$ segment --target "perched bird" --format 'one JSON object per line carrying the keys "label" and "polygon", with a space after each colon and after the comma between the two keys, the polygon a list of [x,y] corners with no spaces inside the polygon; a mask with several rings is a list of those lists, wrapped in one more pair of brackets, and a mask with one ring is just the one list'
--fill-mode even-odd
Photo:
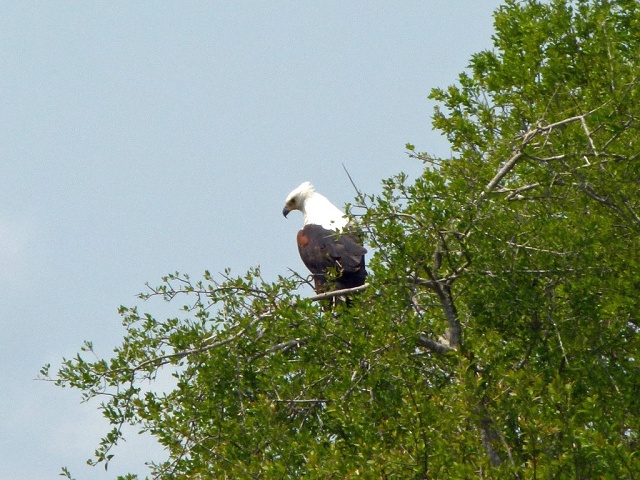
{"label": "perched bird", "polygon": [[[357,235],[349,230],[348,218],[324,196],[316,192],[310,182],[304,182],[287,196],[283,213],[285,217],[293,210],[300,210],[304,217],[304,225],[297,235],[297,243],[301,259],[312,274],[316,293],[320,293],[360,286],[364,284],[367,273],[365,267],[365,255],[367,251],[362,245]],[[335,271],[335,277],[328,281],[326,274],[331,271]]]}

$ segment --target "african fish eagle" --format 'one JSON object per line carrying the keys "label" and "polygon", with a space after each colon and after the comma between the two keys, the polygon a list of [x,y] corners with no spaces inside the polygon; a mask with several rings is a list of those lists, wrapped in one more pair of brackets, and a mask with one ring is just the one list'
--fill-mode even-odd
{"label": "african fish eagle", "polygon": [[[304,216],[304,225],[297,235],[297,243],[300,255],[303,262],[312,274],[317,293],[356,287],[364,284],[367,273],[365,267],[365,255],[367,251],[362,245],[359,239],[354,233],[349,231],[348,218],[324,196],[316,192],[310,182],[304,182],[287,196],[282,214],[286,217],[293,210],[300,210]],[[331,285],[327,283],[326,274],[331,269],[335,269],[337,277],[331,281]]]}

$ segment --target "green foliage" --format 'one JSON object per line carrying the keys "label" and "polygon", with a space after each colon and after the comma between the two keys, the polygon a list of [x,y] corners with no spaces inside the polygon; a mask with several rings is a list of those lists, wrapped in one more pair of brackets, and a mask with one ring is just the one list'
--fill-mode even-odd
{"label": "green foliage", "polygon": [[[144,298],[187,299],[181,317],[159,320],[134,308],[120,308],[127,334],[109,359],[97,358],[88,342],[74,359],[65,360],[53,379],[58,385],[78,388],[86,399],[103,397],[101,409],[113,427],[95,453],[93,463],[108,463],[125,424],[153,434],[168,450],[168,461],[152,467],[154,478],[508,478],[640,478],[640,355],[640,239],[640,86],[640,5],[635,1],[509,1],[495,12],[494,50],[476,53],[457,85],[431,92],[439,104],[433,123],[451,142],[453,158],[440,160],[406,145],[409,155],[425,163],[424,173],[414,182],[401,174],[384,181],[380,196],[358,195],[356,207],[365,208],[360,222],[375,253],[369,261],[369,288],[352,297],[352,305],[328,309],[295,293],[305,280],[294,277],[267,283],[256,269],[237,279],[226,272],[218,282],[207,272],[201,282],[174,273]],[[171,387],[152,389],[158,374],[172,374]]]}

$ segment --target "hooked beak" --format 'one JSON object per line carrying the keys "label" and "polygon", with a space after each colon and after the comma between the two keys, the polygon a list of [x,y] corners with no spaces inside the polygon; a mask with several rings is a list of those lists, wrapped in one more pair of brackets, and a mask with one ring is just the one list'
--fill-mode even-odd
{"label": "hooked beak", "polygon": [[286,218],[287,218],[287,216],[290,212],[290,210],[286,207],[284,207],[282,211],[283,216]]}

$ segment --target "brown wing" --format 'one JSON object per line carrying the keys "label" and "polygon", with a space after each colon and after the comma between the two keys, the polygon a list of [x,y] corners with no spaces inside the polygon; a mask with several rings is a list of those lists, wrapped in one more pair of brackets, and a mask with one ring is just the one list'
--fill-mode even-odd
{"label": "brown wing", "polygon": [[[301,259],[314,276],[316,291],[350,288],[363,284],[367,275],[365,267],[365,255],[367,251],[360,243],[359,239],[353,234],[340,234],[317,225],[307,225],[297,234],[297,241]],[[339,274],[335,281],[335,288],[325,288],[326,280],[325,274],[333,267]]]}

